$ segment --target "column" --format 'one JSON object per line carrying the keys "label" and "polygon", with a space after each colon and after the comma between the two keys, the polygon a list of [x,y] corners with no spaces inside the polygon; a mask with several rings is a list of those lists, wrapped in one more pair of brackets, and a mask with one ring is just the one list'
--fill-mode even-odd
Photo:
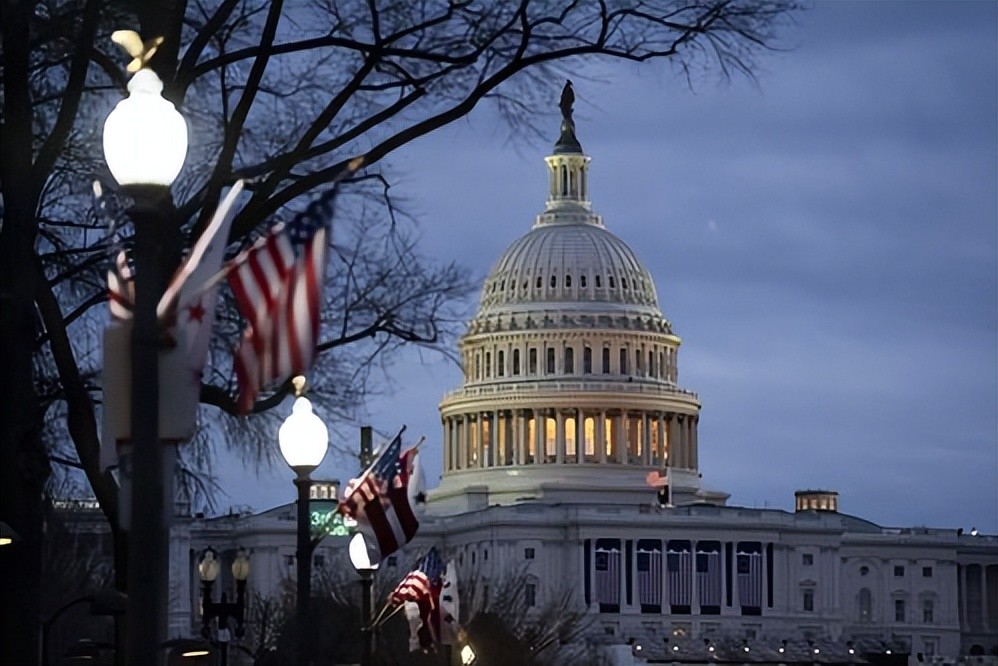
{"label": "column", "polygon": [[546,424],[546,416],[543,410],[538,410],[533,410],[535,426],[535,464],[544,464],[545,450]]}
{"label": "column", "polygon": [[614,417],[615,431],[612,435],[614,441],[617,447],[617,462],[623,464],[627,464],[628,448],[626,422],[627,415],[626,411],[622,411]]}
{"label": "column", "polygon": [[691,539],[691,556],[692,554],[691,571],[692,578],[691,585],[691,604],[690,611],[692,616],[698,616],[700,613],[700,594],[698,582],[697,565],[697,547],[698,541]]}
{"label": "column", "polygon": [[969,620],[967,603],[968,589],[968,584],[967,565],[962,566],[958,565],[958,585],[960,590],[962,590],[962,594],[958,594],[960,609],[959,608],[961,631],[969,631]]}
{"label": "column", "polygon": [[451,433],[450,426],[450,419],[446,417],[441,419],[443,434],[444,461],[443,466],[445,472],[451,469],[452,452],[450,447],[451,441],[450,437]]}
{"label": "column", "polygon": [[645,467],[651,465],[652,456],[651,451],[653,444],[651,436],[650,419],[647,412],[642,411],[641,421],[642,427],[641,437],[643,441],[642,452],[642,463]]}
{"label": "column", "polygon": [[563,412],[560,409],[555,411],[556,432],[555,435],[555,459],[556,463],[560,464],[564,463],[566,450],[565,417]]}
{"label": "column", "polygon": [[461,469],[467,469],[468,465],[468,443],[470,440],[470,427],[467,415],[460,415],[458,418],[460,424],[458,430],[458,455],[459,465]]}
{"label": "column", "polygon": [[691,446],[692,466],[695,470],[699,468],[698,461],[698,428],[699,416],[692,417],[691,434]]}
{"label": "column", "polygon": [[681,415],[673,413],[670,416],[670,428],[669,428],[672,465],[677,468],[681,468],[684,466],[683,457],[683,451],[681,433]]}
{"label": "column", "polygon": [[[768,587],[768,552],[767,543],[760,541],[761,553],[761,590],[760,611],[762,615],[765,615],[768,604],[768,599],[767,595]],[[822,610],[818,605],[819,601],[818,597],[814,600],[816,613]],[[819,552],[819,561],[817,564],[821,565],[821,552]],[[823,581],[827,582],[827,576],[822,576]]]}
{"label": "column", "polygon": [[732,608],[740,615],[741,609],[740,595],[738,581],[737,565],[738,553],[737,542],[731,542],[732,548],[732,562],[730,562],[732,577],[733,594],[732,597]]}
{"label": "column", "polygon": [[595,432],[599,463],[606,464],[606,411],[600,410],[596,417]]}
{"label": "column", "polygon": [[581,409],[577,409],[575,421],[576,429],[576,449],[577,463],[582,464],[585,460],[585,423],[586,415]]}

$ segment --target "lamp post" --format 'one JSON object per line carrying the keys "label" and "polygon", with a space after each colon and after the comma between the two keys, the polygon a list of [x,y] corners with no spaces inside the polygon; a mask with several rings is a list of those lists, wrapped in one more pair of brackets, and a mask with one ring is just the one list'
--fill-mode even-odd
{"label": "lamp post", "polygon": [[371,560],[363,534],[357,532],[351,539],[349,546],[349,556],[352,564],[360,577],[362,594],[361,603],[362,661],[360,666],[370,666],[373,651],[372,604],[372,592],[373,576],[380,564]]}
{"label": "lamp post", "polygon": [[212,619],[216,619],[217,629],[217,641],[220,645],[220,666],[227,666],[228,644],[230,638],[229,623],[230,619],[235,621],[235,636],[240,639],[244,634],[244,616],[246,581],[249,574],[249,560],[244,549],[240,548],[231,566],[231,571],[236,583],[236,599],[230,603],[224,591],[219,602],[212,601],[212,586],[219,572],[219,563],[214,549],[208,548],[203,552],[198,565],[198,573],[202,583],[202,625],[201,634],[206,639],[210,638],[210,624]]}
{"label": "lamp post", "polygon": [[173,105],[161,96],[163,84],[151,69],[140,69],[128,83],[129,96],[118,103],[105,122],[103,138],[105,159],[116,180],[135,202],[128,212],[134,226],[135,297],[131,343],[131,462],[132,488],[129,536],[126,662],[130,664],[156,664],[158,645],[166,638],[169,556],[166,504],[172,499],[172,473],[175,451],[165,452],[159,441],[159,335],[156,307],[179,256],[180,238],[170,186],[182,167],[187,151],[187,124]]}
{"label": "lamp post", "polygon": [[299,665],[308,664],[309,642],[305,631],[307,619],[311,584],[311,540],[309,514],[309,491],[311,484],[310,473],[322,462],[328,447],[328,431],[324,423],[313,413],[310,401],[303,397],[305,378],[300,376],[293,379],[296,395],[291,414],[280,427],[278,437],[281,452],[287,463],[296,473],[295,485],[297,489],[297,546],[296,550],[297,568],[297,624],[303,635],[298,650]]}

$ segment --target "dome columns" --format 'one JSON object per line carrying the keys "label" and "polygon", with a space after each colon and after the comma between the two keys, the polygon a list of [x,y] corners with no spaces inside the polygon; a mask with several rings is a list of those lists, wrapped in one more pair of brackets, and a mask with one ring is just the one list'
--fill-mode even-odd
{"label": "dome columns", "polygon": [[583,154],[556,154],[545,158],[549,171],[549,196],[547,202],[547,210],[555,209],[567,204],[574,204],[589,210],[592,206],[589,197],[587,178],[590,158]]}

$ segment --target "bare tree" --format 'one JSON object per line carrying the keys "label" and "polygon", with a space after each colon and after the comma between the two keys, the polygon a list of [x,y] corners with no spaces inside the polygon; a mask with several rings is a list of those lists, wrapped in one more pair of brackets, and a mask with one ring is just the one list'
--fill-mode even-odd
{"label": "bare tree", "polygon": [[[0,356],[4,373],[0,443],[0,514],[24,537],[18,548],[2,556],[7,585],[2,615],[4,662],[31,664],[37,629],[43,490],[51,464],[42,434],[58,416],[73,446],[67,459],[80,467],[114,530],[117,523],[117,483],[98,463],[98,335],[102,326],[103,274],[109,243],[105,220],[88,206],[91,179],[105,175],[99,148],[101,116],[120,95],[125,80],[107,36],[112,29],[140,25],[143,35],[167,38],[151,64],[191,123],[192,145],[185,174],[173,188],[178,200],[178,223],[189,238],[198,237],[226,185],[238,177],[250,179],[250,196],[235,220],[230,240],[241,240],[274,215],[292,215],[341,174],[347,162],[361,155],[365,167],[345,184],[372,209],[370,213],[392,220],[391,173],[383,162],[393,151],[469,113],[482,101],[491,102],[515,130],[530,132],[542,109],[550,107],[563,77],[580,59],[594,57],[667,62],[688,75],[704,70],[752,75],[758,54],[771,47],[780,27],[796,8],[795,0],[688,0],[579,2],[570,0],[458,0],[285,2],[281,0],[168,0],[130,3],[95,0],[3,0],[3,91],[0,154],[3,224],[0,234]],[[422,266],[429,295],[410,290],[411,301],[375,301],[365,295],[369,286],[389,296],[399,275],[369,267],[372,283],[356,283],[348,301],[358,309],[346,315],[342,292],[332,287],[322,347],[334,358],[337,347],[369,334],[369,359],[400,342],[434,344],[447,326],[444,302],[455,293],[432,287],[448,281],[449,270]],[[231,374],[222,360],[201,394],[208,405],[231,410]],[[123,535],[115,531],[117,562],[126,546]],[[331,280],[349,284],[352,274],[337,271]],[[320,362],[320,371],[337,372],[335,366]],[[264,395],[260,411],[277,401]],[[366,371],[358,367],[347,371],[361,378]]]}

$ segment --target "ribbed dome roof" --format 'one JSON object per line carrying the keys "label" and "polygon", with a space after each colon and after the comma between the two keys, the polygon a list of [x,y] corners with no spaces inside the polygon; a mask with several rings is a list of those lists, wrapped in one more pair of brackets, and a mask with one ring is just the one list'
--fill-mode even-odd
{"label": "ribbed dome roof", "polygon": [[479,315],[546,309],[566,309],[590,311],[624,310],[660,314],[654,283],[650,275],[627,245],[603,226],[598,217],[591,214],[566,216],[575,219],[563,220],[561,216],[543,215],[531,230],[513,243],[497,261],[485,282],[480,302]]}

